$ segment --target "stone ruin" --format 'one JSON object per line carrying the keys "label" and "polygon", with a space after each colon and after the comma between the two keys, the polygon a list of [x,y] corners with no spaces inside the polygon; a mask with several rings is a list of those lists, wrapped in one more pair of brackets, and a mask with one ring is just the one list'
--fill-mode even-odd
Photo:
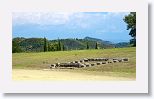
{"label": "stone ruin", "polygon": [[62,63],[58,63],[52,64],[50,65],[50,69],[67,69],[82,68],[89,67],[99,65],[111,63],[122,62],[127,62],[130,60],[127,58],[111,58],[113,59],[109,58],[85,58],[81,60],[77,60],[72,62]]}

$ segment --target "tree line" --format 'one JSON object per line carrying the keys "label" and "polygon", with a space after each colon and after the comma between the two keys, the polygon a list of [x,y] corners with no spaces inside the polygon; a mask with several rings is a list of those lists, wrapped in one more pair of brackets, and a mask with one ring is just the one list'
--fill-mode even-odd
{"label": "tree line", "polygon": [[[49,44],[48,45],[48,41],[44,36],[44,52],[51,51],[65,51],[66,49],[64,43],[63,45],[59,38],[58,39],[58,43],[55,43],[53,47],[53,43],[52,46]],[[86,44],[86,48],[87,50],[90,49],[89,46],[88,41]],[[95,49],[98,49],[98,45],[96,41]],[[78,40],[78,39],[77,38],[77,40]]]}
{"label": "tree line", "polygon": [[104,44],[99,44],[99,48],[98,45],[97,41],[90,40],[84,39],[76,39],[78,38],[72,39],[59,39],[59,38],[56,40],[49,40],[45,38],[47,37],[41,38],[26,38],[18,37],[13,39],[12,40],[12,53],[27,52],[40,52],[55,51],[59,51],[74,50],[95,49],[103,48],[104,45],[105,48],[109,48],[110,46],[106,44],[105,46],[105,44],[103,45]]}

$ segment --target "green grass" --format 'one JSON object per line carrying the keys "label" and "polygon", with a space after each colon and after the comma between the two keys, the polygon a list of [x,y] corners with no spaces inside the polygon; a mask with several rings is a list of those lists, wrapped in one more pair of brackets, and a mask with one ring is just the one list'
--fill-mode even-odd
{"label": "green grass", "polygon": [[43,69],[48,68],[49,64],[51,64],[59,62],[59,63],[64,62],[68,62],[78,60],[85,58],[97,58],[101,57],[110,58],[114,58],[118,57],[121,58],[125,57],[129,58],[129,62],[123,63],[116,63],[96,66],[92,67],[82,68],[72,70],[68,70],[66,71],[75,72],[83,72],[91,74],[91,73],[105,75],[125,76],[130,77],[135,77],[136,73],[136,48],[134,47],[130,48],[120,48],[97,50],[81,50],[65,51],[49,52],[31,53],[13,53],[12,57],[13,61],[13,66],[12,64],[13,69]]}

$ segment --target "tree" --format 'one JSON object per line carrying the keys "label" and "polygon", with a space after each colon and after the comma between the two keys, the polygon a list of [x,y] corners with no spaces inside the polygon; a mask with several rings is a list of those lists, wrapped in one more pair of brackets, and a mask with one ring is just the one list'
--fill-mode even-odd
{"label": "tree", "polygon": [[48,41],[48,51],[53,51],[53,47]]}
{"label": "tree", "polygon": [[87,49],[89,49],[89,45],[87,41]]}
{"label": "tree", "polygon": [[57,43],[55,46],[56,50],[54,51],[59,51],[59,47]]}
{"label": "tree", "polygon": [[98,49],[98,45],[96,41],[95,49]]}
{"label": "tree", "polygon": [[48,51],[47,46],[47,40],[44,36],[44,52]]}
{"label": "tree", "polygon": [[61,43],[58,37],[58,51],[61,51]]}
{"label": "tree", "polygon": [[63,51],[65,51],[65,47],[63,43]]}
{"label": "tree", "polygon": [[22,52],[22,49],[20,47],[18,42],[14,40],[12,42],[12,53],[17,53]]}
{"label": "tree", "polygon": [[127,30],[130,30],[129,35],[132,35],[130,36],[134,38],[130,40],[130,44],[133,44],[131,45],[136,46],[136,12],[130,12],[130,14],[128,14],[128,15],[124,17],[124,22],[128,23],[127,24]]}

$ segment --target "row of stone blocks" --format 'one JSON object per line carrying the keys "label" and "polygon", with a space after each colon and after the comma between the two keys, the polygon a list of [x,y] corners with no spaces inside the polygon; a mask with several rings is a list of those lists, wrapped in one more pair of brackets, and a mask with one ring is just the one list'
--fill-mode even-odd
{"label": "row of stone blocks", "polygon": [[[76,68],[80,68],[93,66],[98,65],[111,63],[122,62],[126,62],[130,60],[127,58],[115,58],[111,59],[107,58],[85,58],[82,60],[76,61],[64,63],[60,63],[52,64],[50,66],[51,70],[53,68],[62,68],[60,69],[67,68],[71,68],[69,69]],[[88,63],[91,62],[93,63]]]}

